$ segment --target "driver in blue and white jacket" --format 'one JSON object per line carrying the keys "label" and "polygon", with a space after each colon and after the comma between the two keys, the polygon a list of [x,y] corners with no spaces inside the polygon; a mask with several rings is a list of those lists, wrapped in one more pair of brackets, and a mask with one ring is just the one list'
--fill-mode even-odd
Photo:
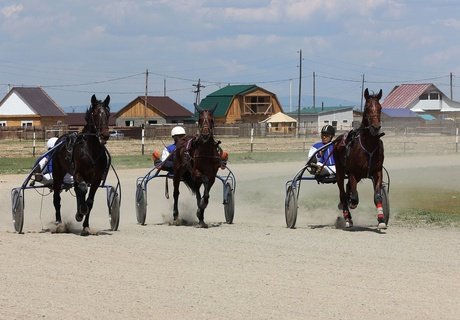
{"label": "driver in blue and white jacket", "polygon": [[[335,161],[333,155],[334,144],[331,144],[330,146],[316,154],[316,158],[311,163],[317,168],[316,175],[335,175],[336,170],[335,165]],[[324,125],[321,130],[321,141],[314,144],[309,150],[308,159],[319,149],[325,145],[330,142],[335,135],[335,130],[333,126],[329,125]]]}

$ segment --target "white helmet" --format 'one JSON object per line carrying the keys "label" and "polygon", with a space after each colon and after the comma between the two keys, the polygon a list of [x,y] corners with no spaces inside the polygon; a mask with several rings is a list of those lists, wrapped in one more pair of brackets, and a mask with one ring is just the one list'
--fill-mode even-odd
{"label": "white helmet", "polygon": [[55,144],[58,139],[57,137],[53,137],[49,139],[46,144],[48,150],[52,149],[53,148]]}
{"label": "white helmet", "polygon": [[177,135],[185,135],[186,133],[184,128],[180,126],[178,126],[174,127],[171,131],[171,136],[173,137]]}

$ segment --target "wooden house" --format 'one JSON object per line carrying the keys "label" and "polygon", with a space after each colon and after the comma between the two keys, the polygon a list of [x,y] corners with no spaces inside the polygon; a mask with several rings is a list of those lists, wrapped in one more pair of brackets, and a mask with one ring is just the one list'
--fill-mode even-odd
{"label": "wooden house", "polygon": [[7,127],[41,127],[59,125],[64,124],[66,119],[66,114],[50,96],[40,87],[13,87],[0,102],[0,126]]}
{"label": "wooden house", "polygon": [[215,107],[214,116],[217,123],[224,123],[228,124],[237,123],[258,123],[270,116],[279,112],[284,112],[275,94],[268,91],[255,85],[229,85],[208,95],[200,102],[200,107],[204,109],[211,109]]}
{"label": "wooden house", "polygon": [[148,125],[161,124],[188,123],[194,122],[193,113],[170,98],[166,96],[147,96],[147,106],[145,102],[145,96],[139,96],[125,106],[116,113],[116,127],[131,126],[129,127],[135,126],[139,127],[145,123]]}

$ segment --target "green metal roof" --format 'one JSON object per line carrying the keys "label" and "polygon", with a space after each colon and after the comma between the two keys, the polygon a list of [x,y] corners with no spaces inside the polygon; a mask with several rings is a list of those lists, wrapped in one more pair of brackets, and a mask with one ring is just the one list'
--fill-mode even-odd
{"label": "green metal roof", "polygon": [[232,97],[236,95],[242,94],[253,89],[255,89],[258,87],[255,85],[229,85],[227,86],[222,88],[214,92],[207,96],[232,96]]}
{"label": "green metal roof", "polygon": [[233,96],[230,96],[216,97],[209,96],[204,99],[201,102],[199,106],[203,109],[207,110],[212,109],[216,104],[217,106],[214,112],[214,116],[217,117],[224,117],[233,99]]}
{"label": "green metal roof", "polygon": [[216,110],[214,112],[214,117],[223,117],[225,116],[230,105],[235,96],[240,95],[253,90],[258,87],[255,85],[229,85],[210,94],[200,102],[199,106],[203,109],[211,109],[217,104]]}
{"label": "green metal roof", "polygon": [[[333,107],[321,107],[311,108],[313,107],[307,108],[301,108],[300,110],[300,114],[305,115],[311,114],[311,115],[336,111],[347,109],[353,109],[353,107],[351,106],[337,106]],[[295,111],[287,113],[289,115],[294,115],[298,114],[298,111]]]}

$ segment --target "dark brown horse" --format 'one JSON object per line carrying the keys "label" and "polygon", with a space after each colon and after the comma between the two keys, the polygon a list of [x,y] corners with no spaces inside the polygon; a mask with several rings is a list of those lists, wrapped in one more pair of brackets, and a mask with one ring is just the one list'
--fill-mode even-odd
{"label": "dark brown horse", "polygon": [[[62,143],[53,155],[53,202],[55,209],[56,224],[61,224],[62,222],[60,210],[61,206],[61,200],[60,193],[64,177],[68,172],[73,176],[74,184],[74,188],[77,200],[77,212],[75,216],[76,220],[80,222],[84,217],[82,235],[90,235],[89,222],[89,218],[96,192],[102,180],[105,180],[110,165],[108,156],[106,151],[105,144],[110,137],[108,125],[110,112],[109,101],[110,103],[110,95],[103,102],[98,100],[94,94],[91,99],[91,107],[87,109],[85,118],[86,124],[81,133],[75,134],[67,134],[60,137],[56,144]],[[90,191],[86,199],[86,195],[89,186]]]}
{"label": "dark brown horse", "polygon": [[[204,221],[204,213],[209,201],[209,193],[215,181],[216,175],[220,165],[220,159],[218,149],[218,143],[214,139],[214,119],[213,114],[215,107],[211,110],[204,110],[196,106],[199,113],[198,128],[199,132],[197,136],[187,136],[179,140],[174,155],[173,165],[174,173],[173,183],[175,188],[173,194],[174,200],[173,217],[176,223],[179,215],[178,207],[179,189],[180,182],[183,181],[196,196],[197,206],[197,210],[196,214],[198,218],[200,227],[206,228],[207,224]],[[204,188],[202,197],[200,190],[202,184]]]}
{"label": "dark brown horse", "polygon": [[[383,141],[379,138],[385,134],[381,132],[381,106],[379,102],[382,96],[382,89],[375,95],[370,95],[367,87],[364,93],[365,103],[362,121],[359,128],[337,137],[334,150],[334,156],[336,163],[336,171],[337,183],[340,194],[340,202],[339,206],[343,211],[343,216],[346,223],[346,227],[351,227],[353,224],[351,215],[349,209],[353,209],[357,207],[359,200],[357,189],[357,184],[361,179],[368,178],[372,179],[374,191],[374,202],[377,209],[378,229],[386,228],[382,205],[382,188],[384,153]],[[345,191],[344,186],[344,180],[348,175],[348,180]]]}

